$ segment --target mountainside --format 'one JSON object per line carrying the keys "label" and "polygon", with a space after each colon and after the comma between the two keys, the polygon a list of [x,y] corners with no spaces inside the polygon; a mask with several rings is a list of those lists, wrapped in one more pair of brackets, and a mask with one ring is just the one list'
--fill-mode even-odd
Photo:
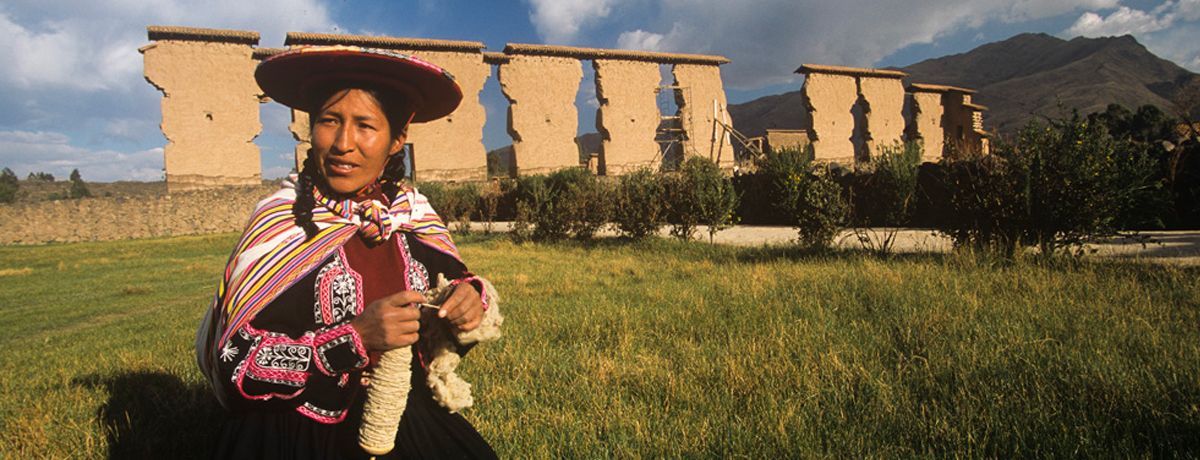
{"label": "mountainside", "polygon": [[[1103,110],[1112,102],[1131,108],[1151,104],[1171,113],[1177,109],[1170,99],[1185,85],[1200,78],[1200,76],[1154,55],[1130,36],[1091,39],[1077,38],[1068,41],[1044,34],[1021,34],[1003,41],[983,45],[969,52],[924,61],[899,69],[910,74],[906,81],[961,86],[979,90],[973,101],[991,108],[985,115],[985,126],[990,130],[1009,134],[1034,117],[1060,117],[1075,109],[1085,114]],[[730,114],[738,130],[750,136],[761,135],[768,128],[800,128],[804,123],[800,92],[796,91],[730,106]]]}

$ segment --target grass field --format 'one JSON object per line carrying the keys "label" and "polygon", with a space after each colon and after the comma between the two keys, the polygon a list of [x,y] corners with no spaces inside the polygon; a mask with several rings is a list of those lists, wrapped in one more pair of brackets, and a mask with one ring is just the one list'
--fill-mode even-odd
{"label": "grass field", "polygon": [[[460,370],[476,390],[476,407],[465,412],[503,457],[708,457],[719,458],[1002,457],[1200,457],[1200,269],[1115,263],[1000,263],[963,256],[911,256],[883,260],[850,252],[815,257],[781,249],[747,249],[671,242],[525,245],[499,238],[462,241],[462,251],[474,270],[491,278],[505,297],[505,338],[474,349]],[[220,415],[192,361],[192,336],[235,237],[222,236],[0,249],[0,458],[205,457]]]}

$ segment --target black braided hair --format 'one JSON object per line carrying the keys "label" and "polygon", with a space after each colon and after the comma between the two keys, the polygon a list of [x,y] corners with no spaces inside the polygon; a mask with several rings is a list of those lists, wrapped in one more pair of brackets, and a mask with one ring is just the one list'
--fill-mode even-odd
{"label": "black braided hair", "polygon": [[382,189],[389,201],[394,201],[400,189],[400,183],[406,178],[406,168],[404,162],[403,148],[400,152],[389,157],[381,177],[382,183]]}
{"label": "black braided hair", "polygon": [[310,148],[303,165],[302,170],[298,173],[297,196],[292,210],[296,224],[305,231],[306,239],[312,239],[318,231],[316,224],[312,222],[313,212],[316,204],[313,192],[313,187],[316,182],[317,170],[315,155]]}

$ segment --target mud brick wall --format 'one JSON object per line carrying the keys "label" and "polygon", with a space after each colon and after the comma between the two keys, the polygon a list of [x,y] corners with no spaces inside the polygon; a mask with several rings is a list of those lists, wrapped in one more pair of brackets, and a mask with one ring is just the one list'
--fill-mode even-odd
{"label": "mud brick wall", "polygon": [[597,129],[602,135],[602,149],[601,172],[610,175],[618,175],[642,167],[656,167],[655,161],[661,161],[655,137],[661,116],[654,95],[661,79],[657,63],[620,60],[599,60],[592,61],[595,70],[596,92],[600,105],[596,121]]}
{"label": "mud brick wall", "polygon": [[150,39],[157,41],[143,48],[145,79],[163,93],[161,129],[168,142],[164,149],[166,179],[170,192],[226,185],[253,185],[259,183],[261,175],[260,151],[253,141],[260,132],[259,109],[260,90],[252,77],[257,61],[252,58],[252,42],[257,42],[257,33],[178,28],[150,28]]}
{"label": "mud brick wall", "polygon": [[911,122],[913,127],[913,140],[918,141],[923,145],[922,161],[935,162],[942,158],[945,133],[942,125],[943,111],[941,103],[941,94],[937,93],[913,91],[912,98]]}
{"label": "mud brick wall", "polygon": [[479,96],[487,80],[491,75],[491,66],[485,63],[481,52],[447,52],[400,50],[435,64],[451,73],[462,90],[463,100],[457,109],[445,118],[409,126],[408,141],[413,144],[414,168],[418,181],[468,181],[485,180],[487,176],[486,152],[483,142],[483,130],[486,119],[486,113]]}
{"label": "mud brick wall", "polygon": [[810,115],[811,125],[808,129],[816,160],[841,162],[853,164],[855,156],[853,140],[855,122],[852,111],[858,98],[856,79],[852,76],[820,73],[810,73],[806,78],[802,90]]}
{"label": "mud brick wall", "polygon": [[900,145],[903,141],[904,127],[903,109],[905,96],[905,90],[900,78],[859,77],[858,81],[860,94],[867,102],[869,110],[866,114],[869,137],[866,146],[870,156],[878,154],[880,148],[888,148]]}
{"label": "mud brick wall", "polygon": [[535,174],[573,166],[579,166],[578,148],[574,141],[577,131],[578,121],[575,100],[582,77],[582,64],[578,59],[560,57],[515,55],[510,57],[507,63],[500,65],[498,73],[502,92],[509,101],[508,130],[512,139],[517,172],[521,175]]}
{"label": "mud brick wall", "polygon": [[731,169],[734,164],[734,152],[729,140],[714,122],[715,117],[714,112],[725,115],[721,122],[732,124],[727,114],[727,104],[719,66],[699,64],[675,64],[672,70],[676,85],[688,88],[677,96],[677,102],[684,127],[689,133],[688,139],[684,142],[684,153],[690,155],[702,155],[716,161],[724,169]]}

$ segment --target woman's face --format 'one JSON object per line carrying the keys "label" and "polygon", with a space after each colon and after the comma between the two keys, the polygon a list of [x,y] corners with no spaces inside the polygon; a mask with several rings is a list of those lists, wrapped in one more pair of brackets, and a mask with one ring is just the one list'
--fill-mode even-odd
{"label": "woman's face", "polygon": [[[368,92],[358,89],[346,89],[334,93],[311,118],[311,139],[318,170],[325,183],[332,192],[342,195],[352,195],[378,180],[384,169],[389,157],[400,152],[406,137],[402,134],[393,135],[393,130],[379,102]],[[402,133],[404,127],[395,127],[395,133]]]}

